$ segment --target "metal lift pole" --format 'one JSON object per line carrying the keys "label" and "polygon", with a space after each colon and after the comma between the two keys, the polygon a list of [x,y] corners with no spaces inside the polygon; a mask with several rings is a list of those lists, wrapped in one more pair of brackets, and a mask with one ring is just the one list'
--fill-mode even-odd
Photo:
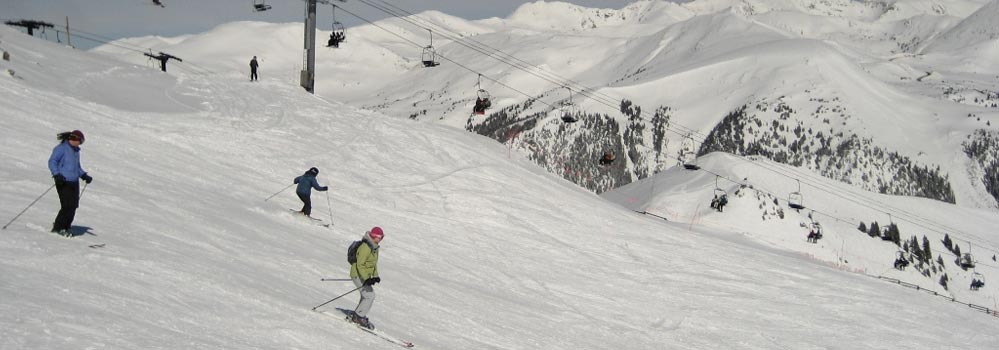
{"label": "metal lift pole", "polygon": [[69,47],[73,47],[72,45],[70,29],[68,16],[66,16],[66,28],[67,40],[67,44]]}
{"label": "metal lift pole", "polygon": [[307,6],[306,11],[304,40],[305,58],[305,65],[301,73],[301,86],[309,92],[314,94],[315,62],[315,43],[316,21],[316,16],[317,0],[307,0]]}

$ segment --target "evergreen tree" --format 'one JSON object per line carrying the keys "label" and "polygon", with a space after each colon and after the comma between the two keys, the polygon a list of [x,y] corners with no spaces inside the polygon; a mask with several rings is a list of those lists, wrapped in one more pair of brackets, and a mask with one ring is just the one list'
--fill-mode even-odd
{"label": "evergreen tree", "polygon": [[870,237],[876,237],[880,236],[880,228],[877,222],[873,222],[869,228],[869,229],[868,233]]}
{"label": "evergreen tree", "polygon": [[866,224],[862,221],[861,221],[859,226],[858,229],[858,230],[862,232],[867,233],[868,231]]}
{"label": "evergreen tree", "polygon": [[938,255],[937,263],[943,268],[944,266],[944,262],[941,255]]}
{"label": "evergreen tree", "polygon": [[948,281],[949,279],[946,273],[940,277],[939,284],[944,287],[945,290],[949,290],[948,287]]}
{"label": "evergreen tree", "polygon": [[931,251],[929,242],[928,238],[924,235],[923,240],[923,253],[925,256],[925,260],[927,261],[931,261],[932,259],[932,251]]}
{"label": "evergreen tree", "polygon": [[893,223],[891,223],[888,228],[888,232],[889,236],[890,237],[892,242],[894,242],[897,246],[900,245],[900,232],[897,225]]}
{"label": "evergreen tree", "polygon": [[953,243],[949,236],[949,234],[945,234],[943,241],[944,246],[950,251],[953,251]]}
{"label": "evergreen tree", "polygon": [[914,235],[908,243],[911,247],[911,251],[921,263],[924,263],[926,260],[921,248],[920,247],[917,239]]}

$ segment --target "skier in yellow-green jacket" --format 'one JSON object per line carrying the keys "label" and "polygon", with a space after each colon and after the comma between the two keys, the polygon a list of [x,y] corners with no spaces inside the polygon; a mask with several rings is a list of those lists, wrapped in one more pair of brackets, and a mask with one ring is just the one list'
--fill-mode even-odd
{"label": "skier in yellow-green jacket", "polygon": [[366,328],[373,328],[367,317],[368,313],[372,307],[375,296],[373,285],[380,282],[377,268],[379,244],[382,241],[384,234],[381,228],[377,226],[366,232],[362,239],[362,243],[356,248],[356,262],[352,263],[350,269],[350,276],[354,283],[360,290],[360,300],[354,311],[350,316],[350,320]]}

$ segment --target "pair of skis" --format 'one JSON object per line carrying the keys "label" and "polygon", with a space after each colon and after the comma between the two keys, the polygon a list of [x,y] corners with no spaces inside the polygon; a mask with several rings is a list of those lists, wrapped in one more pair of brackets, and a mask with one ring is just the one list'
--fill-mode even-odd
{"label": "pair of skis", "polygon": [[322,219],[314,218],[310,216],[307,216],[303,215],[301,211],[293,209],[289,209],[292,213],[300,215],[305,217],[311,220],[314,224],[328,228],[331,227],[332,223],[325,223]]}
{"label": "pair of skis", "polygon": [[[350,324],[355,326],[359,329],[389,342],[406,348],[411,348],[415,346],[412,342],[400,339],[373,328],[364,327],[350,320],[350,315],[354,312],[351,310],[337,308],[337,310],[343,313],[346,317],[340,319]],[[320,313],[331,317],[340,318],[336,315],[322,311],[316,311]]]}

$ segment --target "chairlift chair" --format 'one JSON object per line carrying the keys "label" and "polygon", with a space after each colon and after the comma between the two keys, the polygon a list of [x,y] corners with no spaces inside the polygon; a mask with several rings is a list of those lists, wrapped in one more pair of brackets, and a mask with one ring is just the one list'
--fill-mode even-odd
{"label": "chairlift chair", "polygon": [[332,33],[338,35],[341,39],[339,41],[344,42],[346,38],[345,33],[345,29],[344,25],[340,22],[333,22],[332,25]]}
{"label": "chairlift chair", "polygon": [[800,210],[806,208],[803,204],[803,197],[801,193],[797,192],[791,192],[789,196],[788,200],[790,208]]}
{"label": "chairlift chair", "polygon": [[727,191],[723,189],[721,189],[718,183],[718,181],[720,177],[719,175],[716,175],[715,181],[715,185],[714,194],[716,197],[724,195],[727,195]]}
{"label": "chairlift chair", "polygon": [[489,92],[481,88],[481,74],[479,74],[477,83],[476,100],[475,105],[473,108],[473,113],[477,115],[485,115],[485,110],[491,107],[491,103],[490,96]]}
{"label": "chairlift chair", "polygon": [[268,10],[270,10],[272,7],[269,5],[263,0],[254,0],[253,3],[253,7],[255,11],[260,12]]}
{"label": "chairlift chair", "polygon": [[422,58],[422,62],[424,66],[428,68],[438,66],[440,63],[436,61],[436,54],[432,46],[428,46],[423,49]]}
{"label": "chairlift chair", "polygon": [[684,169],[689,170],[698,170],[701,168],[696,163],[696,156],[692,153],[683,153],[681,156],[681,161]]}
{"label": "chairlift chair", "polygon": [[894,265],[895,268],[900,270],[904,270],[906,266],[908,266],[909,262],[904,256],[904,252],[902,251],[897,251],[896,255],[897,255]]}
{"label": "chairlift chair", "polygon": [[328,39],[327,47],[338,48],[341,43],[345,42],[346,36],[342,24],[334,23],[334,28],[332,32],[331,30],[329,41]]}
{"label": "chairlift chair", "polygon": [[680,152],[679,159],[683,166],[687,170],[698,170],[701,168],[697,165],[696,144],[695,142],[689,133],[682,142]]}
{"label": "chairlift chair", "polygon": [[491,107],[491,103],[489,95],[487,91],[481,89],[477,91],[477,95],[475,105],[473,108],[473,113],[476,115],[484,115],[486,110]]}
{"label": "chairlift chair", "polygon": [[960,260],[960,266],[964,269],[970,268],[974,268],[975,266],[975,262],[974,257],[970,254],[972,253],[964,253],[964,254]]}
{"label": "chairlift chair", "polygon": [[437,55],[435,50],[433,46],[433,38],[432,31],[428,29],[430,36],[430,44],[424,48],[421,56],[421,60],[424,66],[428,68],[437,66],[440,64],[437,60]]}
{"label": "chairlift chair", "polygon": [[333,21],[331,27],[331,32],[327,47],[331,47],[338,48],[340,43],[345,42],[346,38],[344,25],[340,22],[336,20],[336,15],[335,13],[336,5],[333,5],[332,15]]}
{"label": "chairlift chair", "polygon": [[565,123],[574,123],[578,121],[578,119],[576,115],[575,106],[572,99],[572,91],[570,87],[565,87],[569,93],[569,98],[563,101],[562,105],[559,109],[560,115],[561,120]]}
{"label": "chairlift chair", "polygon": [[340,44],[346,41],[345,30],[342,23],[338,22],[334,22],[332,25],[332,29],[327,47],[331,47],[338,48]]}
{"label": "chairlift chair", "polygon": [[490,98],[491,97],[489,92],[481,88],[477,90],[477,98],[480,99],[485,100],[489,100]]}
{"label": "chairlift chair", "polygon": [[715,187],[713,191],[713,197],[710,203],[710,207],[717,210],[717,211],[722,212],[725,205],[727,205],[728,200],[727,197],[727,192],[718,185],[718,180],[720,176],[716,175],[715,182]]}
{"label": "chairlift chair", "polygon": [[562,122],[567,124],[571,124],[579,121],[572,109],[572,106],[565,106],[560,110],[560,114],[562,118]]}
{"label": "chairlift chair", "polygon": [[973,274],[972,281],[970,287],[971,290],[976,291],[985,286],[985,277],[981,273],[975,272]]}
{"label": "chairlift chair", "polygon": [[788,204],[790,208],[798,210],[805,209],[805,207],[803,204],[803,196],[800,192],[800,180],[796,180],[798,181],[798,191],[791,192],[788,196]]}
{"label": "chairlift chair", "polygon": [[569,124],[574,123],[578,121],[578,119],[571,110],[571,108],[567,108],[561,112],[561,120],[565,123]]}
{"label": "chairlift chair", "polygon": [[723,212],[724,208],[727,204],[728,200],[726,191],[717,192],[721,189],[716,189],[715,194],[710,203],[710,207],[720,212]]}
{"label": "chairlift chair", "polygon": [[818,222],[813,221],[809,227],[809,232],[806,240],[810,243],[817,243],[818,240],[822,238],[822,231],[821,227]]}

